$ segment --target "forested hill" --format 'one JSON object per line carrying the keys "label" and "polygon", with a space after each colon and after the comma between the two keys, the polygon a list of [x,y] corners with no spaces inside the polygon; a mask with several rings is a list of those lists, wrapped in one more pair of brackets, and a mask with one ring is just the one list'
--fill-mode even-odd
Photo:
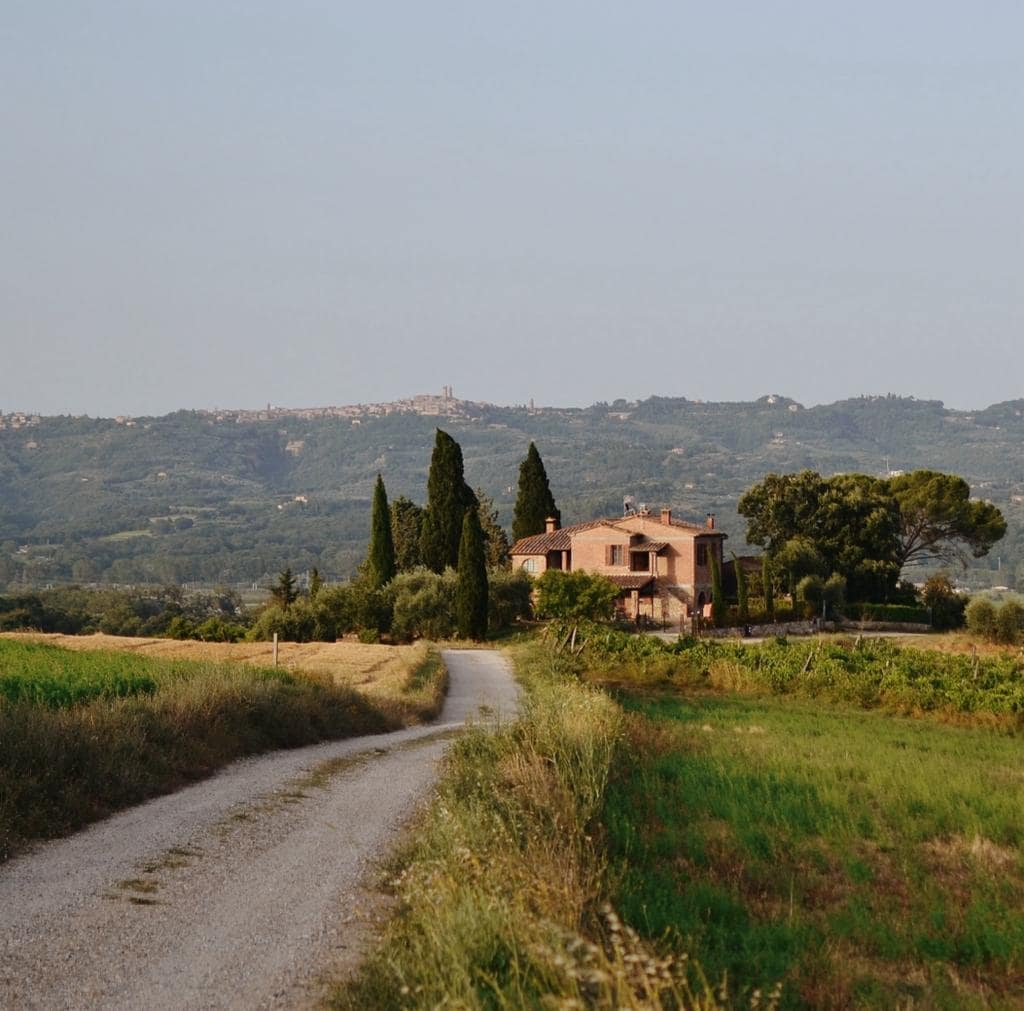
{"label": "forested hill", "polygon": [[203,412],[181,412],[159,418],[104,420],[58,417],[0,429],[0,584],[107,580],[118,582],[253,582],[289,564],[298,571],[315,565],[332,578],[350,574],[365,550],[373,480],[381,471],[391,497],[403,494],[422,502],[435,426],[448,430],[463,446],[468,481],[494,498],[508,526],[519,462],[532,438],[542,453],[565,523],[618,512],[627,493],[650,505],[671,504],[679,515],[700,518],[714,510],[736,551],[744,545],[734,506],[741,492],[767,472],[814,468],[823,472],[909,470],[926,467],[963,474],[977,495],[999,504],[1011,524],[1007,537],[972,575],[972,582],[1011,584],[1024,549],[1024,399],[970,413],[947,410],[940,402],[890,396],[855,399],[807,409],[781,396],[746,403],[709,403],[661,397],[574,409],[503,408],[462,402],[458,418],[438,418],[409,413],[356,417],[300,417],[297,412],[250,420]]}

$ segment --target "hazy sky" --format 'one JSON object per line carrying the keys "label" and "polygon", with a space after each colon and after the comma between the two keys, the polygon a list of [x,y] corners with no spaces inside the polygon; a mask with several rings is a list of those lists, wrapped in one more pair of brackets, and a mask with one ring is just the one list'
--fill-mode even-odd
{"label": "hazy sky", "polygon": [[579,404],[654,394],[745,400],[774,391],[811,403],[889,390],[973,408],[1024,394],[1024,4],[1013,2],[565,2],[413,2],[4,0],[0,26],[0,408],[95,414],[153,413],[198,406],[312,405],[396,398],[453,384],[456,395],[505,403]]}

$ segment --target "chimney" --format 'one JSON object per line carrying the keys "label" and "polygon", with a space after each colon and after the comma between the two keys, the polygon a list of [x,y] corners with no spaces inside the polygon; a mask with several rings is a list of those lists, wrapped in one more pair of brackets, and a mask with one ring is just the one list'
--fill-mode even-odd
{"label": "chimney", "polygon": [[706,516],[706,525],[707,529],[711,530],[715,530],[715,514],[709,512]]}
{"label": "chimney", "polygon": [[665,525],[671,525],[672,512],[670,508],[664,507],[661,510],[661,523]]}
{"label": "chimney", "polygon": [[557,518],[553,517],[547,517],[545,520],[545,533],[552,533],[559,529],[559,523]]}

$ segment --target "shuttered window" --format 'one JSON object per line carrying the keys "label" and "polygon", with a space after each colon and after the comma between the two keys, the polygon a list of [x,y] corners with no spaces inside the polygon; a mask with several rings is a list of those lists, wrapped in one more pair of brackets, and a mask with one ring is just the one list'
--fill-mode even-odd
{"label": "shuttered window", "polygon": [[620,566],[625,564],[625,546],[621,545],[608,545],[606,549],[606,564],[613,566]]}

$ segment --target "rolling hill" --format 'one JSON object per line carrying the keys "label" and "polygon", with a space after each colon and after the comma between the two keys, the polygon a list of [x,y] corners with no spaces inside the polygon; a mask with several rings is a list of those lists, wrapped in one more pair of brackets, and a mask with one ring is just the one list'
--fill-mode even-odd
{"label": "rolling hill", "polygon": [[583,409],[506,407],[453,400],[440,416],[408,407],[314,411],[219,412],[191,411],[150,418],[4,417],[0,435],[0,586],[94,581],[240,583],[259,582],[288,564],[299,571],[315,565],[333,579],[350,575],[365,551],[373,480],[381,471],[390,493],[422,501],[435,427],[442,426],[463,445],[468,482],[493,497],[508,525],[519,463],[531,438],[541,450],[565,523],[618,512],[627,493],[653,505],[669,502],[679,514],[698,518],[713,510],[738,551],[745,542],[734,504],[745,488],[771,470],[863,471],[874,474],[927,467],[963,474],[976,494],[1000,505],[1011,524],[1006,540],[967,574],[972,585],[1012,584],[1018,564],[1024,561],[1024,400],[996,404],[978,412],[950,411],[941,402],[893,396],[859,398],[808,408],[778,395],[741,403],[712,403],[671,396],[597,404]]}

